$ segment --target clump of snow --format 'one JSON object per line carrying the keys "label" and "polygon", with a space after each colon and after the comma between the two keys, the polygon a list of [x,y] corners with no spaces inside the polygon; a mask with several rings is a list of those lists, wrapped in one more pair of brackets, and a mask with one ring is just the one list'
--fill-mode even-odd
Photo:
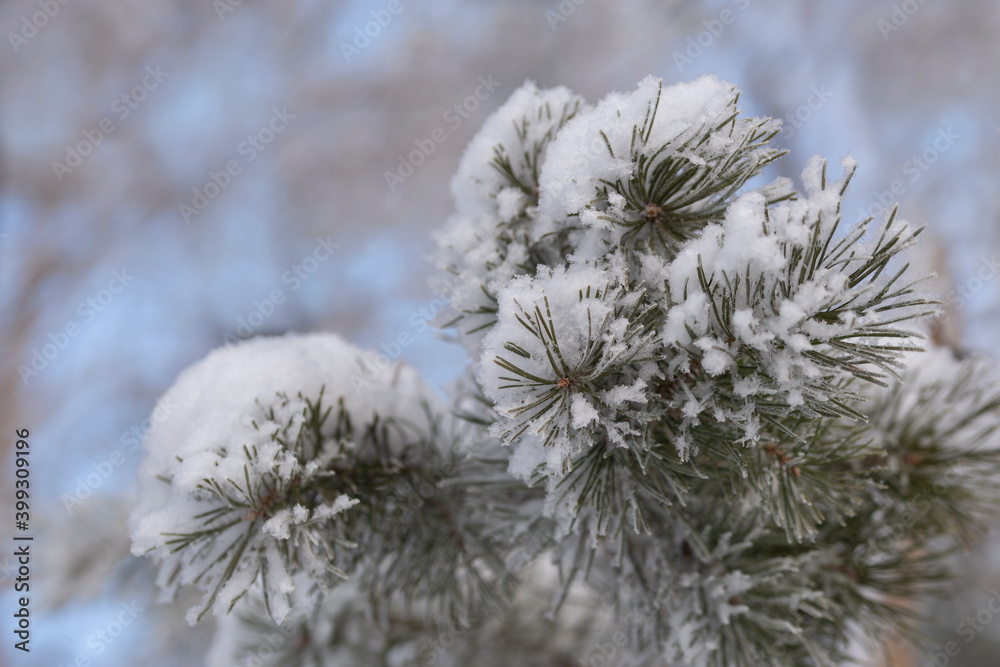
{"label": "clump of snow", "polygon": [[[358,349],[334,335],[291,335],[256,339],[218,349],[184,371],[163,398],[175,407],[170,419],[151,432],[143,445],[147,454],[139,470],[140,494],[130,519],[133,554],[151,556],[160,563],[159,583],[169,598],[180,585],[195,584],[206,593],[201,605],[191,612],[190,621],[209,607],[217,614],[227,611],[251,584],[262,579],[274,617],[279,620],[288,613],[287,595],[293,587],[291,576],[300,568],[310,572],[319,580],[326,580],[333,562],[329,536],[318,541],[312,531],[325,529],[359,500],[342,493],[327,500],[295,491],[334,473],[326,464],[350,451],[353,443],[328,441],[341,405],[358,433],[376,418],[427,424],[427,409],[444,413],[435,396],[411,367],[402,366],[356,388],[351,381],[362,364],[375,364],[377,353]],[[322,406],[333,408],[316,438],[306,420],[322,395]],[[395,446],[403,445],[399,434]]]}
{"label": "clump of snow", "polygon": [[[781,125],[768,118],[740,118],[737,88],[710,75],[673,87],[647,76],[632,93],[614,93],[547,128],[521,162],[511,148],[510,125],[545,93],[526,86],[484,131],[467,151],[453,185],[457,212],[441,236],[439,264],[456,284],[451,314],[464,320],[458,337],[478,360],[477,381],[492,409],[490,434],[510,447],[508,472],[530,483],[546,482],[544,514],[555,521],[556,540],[577,534],[594,549],[629,526],[636,534],[649,529],[646,513],[672,501],[649,480],[674,478],[655,446],[674,445],[683,462],[710,479],[715,467],[696,454],[707,439],[720,448],[752,446],[777,434],[788,437],[791,420],[847,417],[862,420],[859,384],[887,384],[905,367],[907,354],[922,347],[919,334],[900,325],[927,311],[910,273],[893,263],[894,254],[913,243],[918,231],[897,217],[840,228],[840,202],[857,164],[844,157],[838,178],[827,175],[827,163],[817,155],[803,169],[801,194],[784,178],[752,190],[744,185],[782,153],[767,145]],[[715,553],[694,568],[682,563],[668,585],[672,592],[662,611],[661,658],[700,667],[731,658],[733,639],[763,627],[790,632],[801,652],[813,654],[796,619],[826,603],[804,578],[799,577],[804,564],[785,559],[751,563],[752,572],[719,565],[771,529],[759,526],[739,545],[722,535]],[[726,460],[713,462],[747,481],[755,472]],[[788,592],[766,600],[754,591],[761,585]],[[673,491],[684,506],[683,481]],[[797,476],[803,471],[793,467],[780,472]],[[519,141],[532,130],[514,131]]]}
{"label": "clump of snow", "polygon": [[449,297],[449,307],[438,320],[443,323],[458,320],[459,339],[474,356],[478,355],[480,342],[496,316],[495,285],[500,286],[535,262],[537,253],[551,256],[551,239],[540,245],[536,231],[538,171],[545,158],[548,146],[567,121],[586,107],[582,99],[564,87],[540,89],[529,80],[491,115],[466,149],[451,186],[456,209],[444,230],[435,236],[439,249],[434,262],[450,274],[434,287]]}
{"label": "clump of snow", "polygon": [[777,152],[755,144],[759,139],[777,131],[778,124],[768,119],[736,118],[737,88],[710,75],[662,89],[662,80],[651,76],[643,79],[633,93],[610,93],[593,108],[570,121],[551,146],[540,176],[540,213],[548,225],[539,229],[543,233],[555,230],[573,215],[588,227],[607,231],[610,245],[617,246],[627,232],[638,233],[637,226],[654,225],[672,226],[671,216],[700,212],[708,202],[724,201],[728,193],[726,186],[703,194],[696,189],[702,173],[717,169],[716,178],[736,173],[739,185]]}
{"label": "clump of snow", "polygon": [[[518,186],[527,197],[534,198],[533,190],[537,184],[537,169],[544,156],[535,154],[539,146],[543,151],[563,124],[583,107],[583,100],[563,86],[540,90],[535,83],[529,80],[516,90],[506,102],[490,116],[466,148],[451,186],[458,215],[476,218],[485,213],[495,213],[498,209],[498,195],[512,186]],[[498,158],[509,163],[515,184],[497,168],[496,162]],[[501,219],[513,217],[500,214]]]}
{"label": "clump of snow", "polygon": [[[647,399],[648,382],[658,372],[653,352],[655,332],[643,327],[640,314],[645,311],[642,292],[626,289],[622,273],[585,264],[573,264],[568,267],[541,268],[535,277],[517,276],[501,291],[497,324],[485,339],[477,379],[503,419],[495,424],[491,433],[509,443],[521,439],[534,440],[549,448],[545,458],[548,471],[556,476],[564,473],[572,458],[599,434],[618,446],[627,446],[637,431]],[[521,446],[511,469],[527,478],[527,463],[540,459],[534,444]]]}
{"label": "clump of snow", "polygon": [[[781,152],[766,145],[780,125],[767,118],[739,118],[736,87],[708,75],[668,88],[649,76],[631,93],[611,93],[590,109],[562,90],[542,92],[527,84],[491,119],[466,153],[453,183],[457,213],[438,241],[446,251],[453,312],[471,326],[458,337],[479,360],[477,380],[499,416],[489,432],[514,447],[508,470],[524,480],[565,475],[576,457],[599,440],[621,447],[642,447],[641,425],[669,416],[672,442],[685,459],[698,448],[690,430],[707,420],[738,427],[734,444],[755,444],[766,430],[767,419],[791,414],[858,417],[847,381],[856,377],[880,383],[902,364],[896,358],[918,344],[882,321],[911,318],[920,306],[904,307],[908,289],[892,291],[886,275],[851,282],[850,276],[874,254],[913,243],[914,231],[898,217],[868,241],[864,224],[839,237],[840,201],[857,163],[844,157],[839,179],[828,178],[826,161],[813,157],[803,171],[804,194],[797,195],[786,178],[744,193],[740,188]],[[555,118],[541,113],[546,95],[578,110],[555,124],[533,126],[534,118]],[[576,517],[550,498],[549,511],[571,521]],[[537,161],[513,159],[533,145]]]}
{"label": "clump of snow", "polygon": [[648,143],[653,153],[665,145],[681,145],[686,132],[715,120],[720,120],[735,97],[734,87],[707,74],[691,82],[676,84],[661,91],[662,80],[652,76],[643,79],[634,93],[609,93],[591,111],[579,115],[570,122],[551,147],[540,180],[542,211],[553,219],[560,219],[582,211],[602,187],[602,182],[630,178],[633,174],[634,129],[645,123],[657,109]]}
{"label": "clump of snow", "polygon": [[[662,271],[672,306],[667,310],[663,338],[678,380],[696,365],[710,377],[729,376],[737,405],[724,405],[713,383],[692,386],[697,409],[685,410],[686,424],[698,423],[701,413],[712,412],[717,420],[743,424],[745,442],[755,442],[758,436],[754,405],[760,401],[813,415],[830,414],[825,407],[833,397],[849,401],[849,395],[837,389],[853,376],[881,382],[894,367],[901,368],[902,353],[921,344],[916,332],[902,337],[860,336],[861,328],[875,329],[881,321],[917,314],[917,307],[905,307],[908,292],[892,293],[888,276],[850,283],[849,275],[878,250],[878,243],[897,236],[897,248],[913,243],[913,230],[898,218],[867,242],[863,224],[838,241],[833,234],[839,219],[839,200],[855,165],[851,158],[843,160],[844,174],[838,181],[826,182],[826,162],[814,157],[804,169],[805,196],[770,207],[759,190],[743,194],[730,206],[723,221],[707,225],[699,237],[688,242]],[[886,355],[877,365],[865,348],[879,348]],[[885,304],[873,300],[878,293],[889,294]],[[879,314],[889,303],[894,307],[887,316]],[[677,406],[693,405],[689,397]],[[739,410],[740,398],[750,410]]]}

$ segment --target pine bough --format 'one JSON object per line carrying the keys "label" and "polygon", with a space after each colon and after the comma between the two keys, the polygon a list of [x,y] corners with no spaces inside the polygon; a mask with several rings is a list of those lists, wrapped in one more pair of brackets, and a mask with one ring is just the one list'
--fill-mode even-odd
{"label": "pine bough", "polygon": [[168,393],[178,414],[147,438],[139,503],[132,516],[133,552],[155,559],[165,600],[187,585],[204,594],[188,616],[192,624],[208,612],[224,617],[210,658],[213,665],[469,665],[633,664],[696,667],[837,665],[864,633],[873,641],[917,628],[921,598],[937,590],[954,570],[954,548],[973,538],[997,500],[999,391],[993,364],[925,348],[920,321],[936,311],[901,258],[921,232],[896,216],[842,225],[839,206],[857,165],[845,157],[835,175],[818,156],[807,163],[798,190],[785,178],[753,189],[747,184],[783,154],[768,144],[780,129],[776,120],[739,116],[737,89],[710,76],[667,88],[650,76],[633,93],[609,95],[592,107],[565,88],[521,87],[486,123],[467,149],[452,184],[457,211],[437,238],[442,276],[457,286],[444,327],[475,357],[475,381],[460,382],[450,409],[405,365],[361,383],[350,380],[376,357],[327,334],[261,339],[218,350],[183,374]]}

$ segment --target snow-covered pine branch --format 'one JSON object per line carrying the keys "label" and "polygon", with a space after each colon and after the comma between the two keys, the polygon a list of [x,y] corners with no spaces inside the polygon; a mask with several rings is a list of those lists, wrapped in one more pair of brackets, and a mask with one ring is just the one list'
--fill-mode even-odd
{"label": "snow-covered pine branch", "polygon": [[489,118],[464,155],[452,185],[456,211],[438,237],[438,263],[453,299],[441,323],[471,354],[475,368],[453,393],[452,411],[405,365],[356,387],[349,379],[375,356],[327,334],[260,339],[216,351],[183,373],[167,394],[177,415],[147,437],[139,500],[131,519],[133,553],[154,558],[165,599],[189,585],[204,595],[188,616],[192,622],[210,610],[223,616],[210,660],[211,665],[502,664],[508,654],[531,666],[575,661],[615,637],[615,650],[636,664],[682,667],[835,667],[861,632],[877,643],[889,632],[910,632],[921,600],[955,573],[955,547],[971,540],[1000,500],[1000,392],[995,363],[926,348],[919,320],[935,310],[904,258],[920,233],[893,212],[878,220],[841,221],[841,201],[857,165],[847,156],[835,181],[819,156],[807,162],[798,192],[787,178],[754,187],[755,179],[784,153],[770,145],[780,126],[769,118],[741,118],[738,89],[711,76],[668,87],[649,76],[631,93],[612,93],[593,106],[565,88],[540,89],[529,81]]}
{"label": "snow-covered pine branch", "polygon": [[562,258],[568,245],[554,237],[541,238],[536,228],[539,174],[548,146],[559,130],[583,108],[583,100],[563,87],[541,90],[532,82],[527,82],[513,94],[503,106],[489,118],[467,148],[451,185],[457,207],[446,230],[437,236],[440,251],[435,259],[437,265],[451,274],[445,280],[456,280],[445,319],[458,324],[462,340],[471,354],[476,354],[485,330],[495,322],[497,305],[494,284],[503,284],[515,275],[534,272],[536,265]]}
{"label": "snow-covered pine branch", "polygon": [[[216,351],[184,372],[166,395],[176,407],[176,417],[146,439],[147,456],[140,470],[140,497],[132,516],[133,553],[150,555],[160,563],[159,584],[169,599],[181,585],[193,585],[205,592],[202,601],[188,613],[192,624],[207,611],[227,614],[257,586],[266,611],[279,623],[292,612],[292,595],[300,585],[327,590],[344,578],[359,577],[369,588],[450,610],[500,595],[494,588],[504,575],[504,562],[479,523],[489,517],[466,517],[461,491],[438,489],[436,483],[455,475],[454,424],[445,407],[410,367],[401,366],[359,389],[349,382],[360,364],[374,362],[375,352],[363,352],[330,334],[253,340]],[[434,511],[416,511],[428,504]]]}
{"label": "snow-covered pine branch", "polygon": [[[839,179],[828,178],[825,159],[810,159],[797,192],[786,178],[750,189],[747,183],[784,153],[768,145],[780,127],[768,118],[740,118],[736,88],[711,77],[668,87],[650,76],[632,93],[612,93],[593,106],[579,104],[575,114],[530,151],[538,157],[537,206],[517,207],[523,260],[499,273],[473,253],[463,255],[459,284],[488,296],[490,304],[474,331],[462,327],[471,311],[459,312],[457,335],[478,360],[477,378],[497,417],[490,431],[510,447],[509,472],[531,483],[546,483],[546,515],[556,520],[562,579],[555,607],[575,580],[605,578],[621,607],[656,590],[720,590],[713,545],[746,535],[724,568],[745,594],[759,585],[790,604],[766,622],[757,608],[731,604],[725,613],[691,601],[654,617],[661,641],[643,645],[684,665],[835,664],[850,635],[842,610],[878,629],[906,627],[908,611],[890,601],[918,595],[948,569],[932,549],[915,556],[898,533],[884,546],[896,568],[864,569],[858,537],[880,529],[875,507],[887,490],[883,461],[894,458],[873,429],[887,403],[907,392],[900,380],[908,361],[926,345],[918,320],[936,311],[932,299],[916,291],[921,278],[898,258],[921,233],[896,215],[843,224],[840,203],[857,165],[851,157],[842,159]],[[507,198],[494,188],[492,202],[473,198],[475,180],[453,181],[458,215],[438,238],[444,253],[456,250],[472,228],[480,247],[503,246],[506,232],[494,212]],[[967,457],[971,468],[944,497],[934,497],[940,512],[955,512],[951,523],[927,520],[944,544],[955,537],[950,533],[983,508],[975,496],[982,479],[997,478],[996,439]],[[492,117],[464,157],[460,175],[490,164],[485,146],[499,121],[529,113],[520,90]],[[772,557],[799,591],[778,593],[759,568]],[[932,478],[945,474],[933,457],[914,454]],[[987,401],[982,416],[995,425],[997,408]],[[699,564],[679,579],[678,562]],[[779,657],[771,649],[780,638],[785,649]]]}
{"label": "snow-covered pine branch", "polygon": [[[914,291],[915,279],[905,266],[887,275],[886,266],[920,233],[892,214],[869,239],[869,220],[841,231],[840,203],[856,164],[845,157],[841,179],[828,182],[825,161],[814,157],[803,172],[804,193],[791,192],[787,181],[743,192],[739,188],[782,152],[766,147],[776,128],[769,119],[739,119],[734,89],[708,76],[664,90],[656,79],[645,79],[634,94],[612,94],[592,108],[581,108],[548,145],[541,164],[539,208],[525,211],[537,238],[566,238],[570,253],[553,267],[542,264],[503,283],[481,266],[480,283],[490,280],[498,302],[496,321],[480,347],[479,380],[501,417],[493,432],[508,442],[519,441],[510,471],[527,479],[544,460],[547,473],[561,478],[590,446],[632,447],[640,457],[667,441],[687,460],[704,450],[691,429],[716,423],[730,446],[757,445],[763,436],[798,440],[789,420],[864,416],[854,400],[856,380],[883,384],[901,366],[900,355],[919,348],[920,334],[901,324],[934,311],[929,301]],[[799,503],[811,516],[798,538],[810,533],[820,517],[803,495]]]}

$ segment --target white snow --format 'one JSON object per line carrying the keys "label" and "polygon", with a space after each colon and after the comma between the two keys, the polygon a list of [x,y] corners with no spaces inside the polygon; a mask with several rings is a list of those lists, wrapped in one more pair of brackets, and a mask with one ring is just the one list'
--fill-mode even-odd
{"label": "white snow", "polygon": [[[711,376],[735,372],[735,354],[753,352],[757,368],[746,378],[733,374],[735,395],[748,400],[749,412],[724,408],[717,401],[711,386],[679,407],[693,424],[697,413],[710,409],[719,419],[743,424],[747,442],[756,441],[753,404],[755,399],[783,401],[789,409],[803,409],[809,414],[809,400],[822,400],[813,384],[829,377],[849,378],[849,372],[822,365],[811,355],[813,351],[839,355],[827,342],[852,333],[862,324],[878,322],[878,312],[870,311],[862,320],[854,311],[845,311],[838,319],[817,319],[817,315],[846,303],[863,303],[861,296],[878,288],[848,285],[847,275],[861,259],[871,255],[874,239],[865,242],[863,227],[847,235],[844,258],[855,257],[851,265],[816,264],[811,275],[803,277],[802,253],[807,252],[814,238],[826,239],[839,217],[839,196],[855,164],[849,157],[842,160],[843,174],[837,182],[825,175],[826,163],[817,157],[809,161],[802,175],[806,192],[796,200],[768,207],[760,191],[745,192],[730,206],[722,222],[710,224],[661,269],[672,305],[668,310],[663,335],[664,343],[681,353],[673,364],[684,371],[679,362],[686,355],[700,359],[701,367]],[[890,229],[901,233],[901,244],[912,241],[912,232],[906,223],[897,218]],[[724,302],[733,309],[727,326],[720,319]],[[747,281],[756,292],[748,299]],[[648,262],[647,273],[657,265]]]}
{"label": "white snow", "polygon": [[[617,445],[626,447],[633,429],[623,422],[623,410],[646,403],[646,380],[657,372],[647,353],[656,335],[651,330],[631,337],[627,318],[618,314],[639,297],[619,286],[624,276],[612,269],[601,269],[589,264],[575,263],[567,267],[541,268],[535,277],[517,276],[500,293],[498,321],[484,341],[477,378],[486,396],[493,400],[502,419],[490,432],[508,442],[518,437],[546,439],[549,432],[558,431],[558,436],[546,443],[554,448],[547,458],[551,474],[561,475],[570,459],[590,441],[598,427]],[[607,387],[595,382],[613,372],[622,374],[616,384]]]}
{"label": "white snow", "polygon": [[[205,603],[217,582],[223,580],[230,555],[243,544],[244,556],[213,604],[214,613],[220,613],[258,577],[257,561],[267,561],[268,587],[276,601],[272,611],[278,619],[288,610],[281,600],[291,580],[283,558],[274,547],[274,540],[289,540],[297,547],[296,530],[332,519],[359,501],[344,495],[309,508],[298,504],[270,507],[292,483],[305,483],[321,472],[324,442],[304,455],[275,442],[273,435],[280,432],[285,443],[294,443],[303,427],[306,399],[315,402],[323,389],[323,405],[335,407],[323,428],[335,425],[337,401],[342,401],[356,429],[362,429],[377,414],[382,418],[397,418],[416,424],[427,424],[426,406],[439,415],[445,412],[432,390],[406,365],[357,383],[363,364],[375,364],[377,352],[360,350],[332,334],[296,335],[292,334],[280,337],[255,339],[216,350],[184,371],[163,398],[176,407],[170,418],[149,434],[144,444],[146,456],[139,470],[140,494],[130,520],[133,554],[149,554],[161,564],[159,581],[169,595],[181,584],[190,584],[206,570],[197,583],[206,592]],[[211,482],[235,500],[245,500],[249,508],[225,514],[229,525],[210,541],[173,552],[169,534],[189,534],[205,528],[205,519],[198,516],[225,505],[208,490]],[[310,549],[303,545],[298,554],[305,567],[324,572],[329,564],[321,558],[313,563]],[[171,586],[165,584],[176,566],[181,570]],[[247,499],[247,478],[251,484],[253,499]],[[249,521],[266,518],[253,530]]]}
{"label": "white snow", "polygon": [[584,105],[582,98],[562,86],[540,90],[535,83],[529,80],[516,90],[506,102],[489,117],[466,148],[451,186],[457,213],[461,216],[477,217],[484,213],[493,213],[497,210],[496,196],[510,185],[492,165],[496,148],[509,157],[519,179],[527,185],[534,186],[534,181],[523,159],[524,151],[530,151],[534,143],[550,139],[562,119]]}
{"label": "white snow", "polygon": [[[449,275],[433,286],[440,292],[447,290],[450,303],[437,321],[443,323],[458,320],[459,340],[474,357],[479,355],[481,342],[493,320],[496,305],[492,295],[531,261],[529,248],[538,242],[536,197],[537,169],[545,158],[549,144],[567,118],[586,107],[582,99],[563,87],[540,89],[530,80],[514,92],[506,102],[490,116],[466,149],[451,186],[456,208],[444,229],[434,236],[439,249],[434,258],[435,264]],[[507,159],[515,182],[498,171],[495,159]]]}

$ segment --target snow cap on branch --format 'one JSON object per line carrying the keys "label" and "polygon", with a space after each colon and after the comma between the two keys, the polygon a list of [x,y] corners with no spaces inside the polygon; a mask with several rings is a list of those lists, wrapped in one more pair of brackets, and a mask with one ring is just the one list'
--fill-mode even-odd
{"label": "snow cap on branch", "polygon": [[[868,222],[860,223],[838,239],[840,200],[857,164],[849,157],[842,160],[843,174],[839,180],[826,182],[826,162],[817,156],[803,170],[804,196],[769,207],[761,191],[746,192],[734,202],[721,222],[708,225],[697,238],[687,243],[663,272],[671,303],[662,335],[678,379],[696,367],[704,374],[685,401],[699,407],[685,412],[689,423],[696,423],[701,413],[715,414],[715,420],[742,423],[746,441],[757,442],[761,411],[756,404],[766,405],[764,415],[781,416],[794,409],[812,417],[827,416],[863,417],[850,403],[854,394],[845,388],[853,378],[884,385],[902,368],[904,353],[921,348],[921,333],[898,325],[934,311],[914,289],[916,281],[906,266],[889,268],[891,258],[914,243],[918,231],[893,214],[868,238]],[[720,382],[703,380],[728,377],[729,392],[719,392]]]}
{"label": "snow cap on branch", "polygon": [[506,102],[489,117],[466,148],[451,184],[457,215],[475,218],[484,215],[494,216],[503,222],[509,222],[537,199],[538,171],[549,144],[563,125],[582,109],[586,108],[582,98],[562,86],[540,90],[535,83],[529,80],[516,90]]}
{"label": "snow cap on branch", "polygon": [[529,80],[491,115],[466,149],[451,185],[456,211],[443,231],[435,235],[439,250],[435,258],[436,265],[452,274],[435,286],[440,289],[446,282],[450,298],[449,307],[439,322],[457,322],[460,340],[472,355],[478,355],[481,340],[496,317],[495,285],[502,285],[515,275],[533,269],[539,260],[559,257],[558,251],[553,253],[551,239],[541,244],[534,229],[537,217],[538,177],[550,143],[566,122],[586,107],[582,99],[563,87],[540,90]]}
{"label": "snow cap on branch", "polygon": [[766,118],[738,118],[738,89],[712,76],[703,76],[691,82],[662,88],[662,80],[651,76],[642,80],[634,93],[610,93],[591,110],[577,115],[554,140],[541,173],[539,209],[549,226],[542,226],[541,234],[557,229],[567,217],[576,216],[585,226],[606,231],[612,248],[623,242],[638,242],[669,255],[675,244],[692,236],[707,222],[720,217],[732,195],[764,166],[782,153],[765,145],[779,129],[779,123]]}
{"label": "snow cap on branch", "polygon": [[[621,261],[608,270],[581,263],[552,269],[541,267],[536,277],[518,276],[500,292],[498,321],[484,342],[477,379],[503,419],[493,426],[492,433],[506,442],[524,441],[512,466],[517,474],[527,476],[532,471],[516,462],[545,458],[549,473],[559,476],[565,472],[573,456],[600,436],[619,446],[627,446],[639,432],[636,426],[646,420],[648,382],[658,372],[653,352],[657,334],[646,325],[650,309],[641,290],[630,290]],[[551,446],[545,453],[538,446]]]}
{"label": "snow cap on branch", "polygon": [[[176,407],[171,419],[149,434],[145,443],[146,457],[139,470],[140,494],[131,518],[133,553],[150,555],[161,564],[158,582],[170,598],[179,585],[195,584],[206,593],[201,603],[188,614],[191,622],[211,608],[216,614],[229,611],[255,582],[261,581],[269,611],[278,621],[288,614],[294,574],[303,570],[319,581],[327,581],[330,575],[347,576],[335,566],[337,541],[344,545],[336,520],[358,502],[337,483],[330,462],[348,458],[357,445],[353,436],[378,420],[394,419],[413,424],[426,423],[428,405],[438,409],[436,398],[411,367],[402,366],[357,390],[349,382],[361,362],[375,363],[376,353],[360,350],[334,335],[289,336],[257,339],[219,349],[183,372],[164,398]],[[385,445],[391,450],[403,446],[402,436],[389,433]]]}

